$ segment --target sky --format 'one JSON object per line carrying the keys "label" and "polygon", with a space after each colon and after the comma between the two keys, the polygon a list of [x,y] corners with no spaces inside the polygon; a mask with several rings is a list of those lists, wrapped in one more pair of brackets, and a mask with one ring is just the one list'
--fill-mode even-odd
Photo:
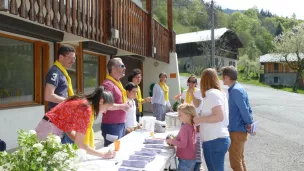
{"label": "sky", "polygon": [[[286,1],[272,0],[214,0],[216,4],[221,6],[223,9],[228,8],[232,9],[245,10],[251,8],[255,6],[260,10],[263,8],[264,10],[268,10],[273,14],[277,14],[275,15],[286,17],[292,17],[292,14],[295,13],[297,19],[304,19],[304,12],[303,8],[304,2],[303,0],[290,0]],[[212,0],[208,0],[206,1],[210,1]]]}

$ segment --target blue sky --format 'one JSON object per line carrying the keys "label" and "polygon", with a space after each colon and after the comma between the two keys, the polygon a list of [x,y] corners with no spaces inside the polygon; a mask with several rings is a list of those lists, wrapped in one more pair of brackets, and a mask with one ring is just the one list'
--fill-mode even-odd
{"label": "blue sky", "polygon": [[[269,10],[274,14],[285,17],[291,17],[293,13],[295,13],[298,20],[299,19],[304,19],[304,7],[303,9],[304,1],[302,0],[290,0],[286,1],[272,0],[215,0],[216,4],[221,6],[223,9],[226,8],[237,9],[242,10],[250,8],[257,6],[259,10],[260,9],[264,9]],[[208,0],[206,1],[210,1],[212,0]]]}

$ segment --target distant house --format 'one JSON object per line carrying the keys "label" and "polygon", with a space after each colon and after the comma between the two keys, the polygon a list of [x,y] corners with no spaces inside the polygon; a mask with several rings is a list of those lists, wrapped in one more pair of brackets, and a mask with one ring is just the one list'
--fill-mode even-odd
{"label": "distant house", "polygon": [[[260,77],[263,79],[261,81],[268,85],[285,86],[292,87],[294,84],[296,80],[296,72],[289,67],[284,56],[280,54],[266,54],[262,56],[260,56],[260,62],[264,67],[264,76]],[[290,62],[295,62],[298,60],[295,54],[289,54],[287,57],[287,61]],[[303,87],[303,84],[300,84],[301,87]],[[303,58],[304,54],[300,57]]]}
{"label": "distant house", "polygon": [[[176,36],[176,49],[178,57],[179,63],[179,68],[180,72],[191,72],[194,68],[198,67],[202,67],[206,68],[211,66],[211,30],[203,30],[205,31],[192,32],[190,33],[180,34]],[[236,67],[237,65],[238,48],[242,48],[243,45],[237,35],[232,31],[226,28],[222,28],[218,29],[215,29],[214,35],[215,41],[215,64],[217,68],[224,66],[232,65]]]}

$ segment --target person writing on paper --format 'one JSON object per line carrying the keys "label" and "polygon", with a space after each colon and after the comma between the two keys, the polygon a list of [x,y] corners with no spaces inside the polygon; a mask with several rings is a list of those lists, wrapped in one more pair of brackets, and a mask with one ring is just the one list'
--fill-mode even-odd
{"label": "person writing on paper", "polygon": [[215,69],[209,68],[203,71],[201,78],[200,87],[203,99],[203,104],[202,109],[200,115],[194,118],[194,124],[200,124],[200,133],[203,146],[203,152],[206,164],[209,171],[224,171],[224,167],[225,155],[229,149],[230,143],[230,139],[228,129],[227,127],[229,123],[228,112],[228,100],[225,93],[222,91],[219,80],[218,75]]}
{"label": "person writing on paper", "polygon": [[87,153],[93,155],[104,158],[113,158],[116,154],[113,152],[101,153],[97,151],[87,142],[85,142],[85,138],[87,130],[90,129],[89,123],[92,116],[97,119],[98,114],[106,111],[111,108],[115,108],[113,96],[110,92],[104,90],[103,86],[96,88],[94,92],[90,94],[85,96],[81,96],[75,95],[67,99],[61,103],[57,105],[44,115],[43,119],[40,122],[36,128],[37,136],[39,140],[44,141],[50,133],[57,135],[62,138],[64,132],[66,132],[71,139],[76,143],[78,147],[83,149],[87,151]]}
{"label": "person writing on paper", "polygon": [[125,134],[125,130],[126,112],[129,108],[127,101],[127,96],[126,91],[120,81],[121,78],[125,76],[126,67],[123,63],[121,58],[111,58],[107,64],[108,74],[102,85],[104,86],[106,90],[110,91],[113,95],[115,104],[116,104],[116,108],[109,109],[107,112],[105,112],[102,118],[102,122],[101,127],[102,135],[104,139],[104,146],[106,147],[112,143],[116,140],[122,138]]}
{"label": "person writing on paper", "polygon": [[131,82],[130,82],[125,86],[125,90],[127,91],[127,96],[128,98],[127,103],[130,107],[128,111],[126,113],[126,120],[125,124],[126,130],[126,134],[128,134],[140,127],[139,123],[136,120],[136,103],[134,99],[136,99],[138,90],[138,86]]}
{"label": "person writing on paper", "polygon": [[175,138],[169,136],[167,140],[166,140],[169,145],[172,145],[177,146],[176,156],[178,157],[179,162],[177,170],[182,171],[192,171],[194,168],[196,163],[197,143],[197,134],[196,127],[193,122],[193,119],[196,115],[195,107],[194,106],[190,104],[185,103],[178,106],[178,117],[179,119],[183,124],[180,129],[176,139],[173,139]]}
{"label": "person writing on paper", "polygon": [[[46,76],[46,82],[44,94],[44,100],[48,103],[48,107],[47,111],[49,111],[53,108],[58,104],[64,101],[67,97],[72,96],[74,95],[72,83],[71,79],[66,69],[71,68],[73,64],[74,64],[76,59],[75,54],[75,50],[72,46],[68,45],[61,45],[59,48],[57,53],[58,55],[57,59],[54,64],[49,70]],[[73,142],[66,133],[62,138],[62,143],[73,143]]]}
{"label": "person writing on paper", "polygon": [[171,112],[173,112],[169,99],[169,88],[166,84],[167,77],[166,73],[163,72],[159,74],[159,83],[154,85],[153,90],[152,104],[151,108],[153,112],[153,116],[156,117],[157,120],[161,121],[165,121],[166,110],[166,106],[168,106]]}
{"label": "person writing on paper", "polygon": [[143,116],[143,106],[142,106],[144,103],[151,102],[152,98],[150,97],[144,98],[143,100],[141,90],[139,84],[140,84],[142,79],[141,70],[139,69],[134,69],[130,75],[129,74],[128,81],[133,83],[138,86],[137,87],[138,92],[137,93],[136,99],[134,99],[136,103],[137,108],[136,109],[136,121],[139,122],[139,118]]}
{"label": "person writing on paper", "polygon": [[231,141],[231,145],[229,149],[229,156],[231,168],[235,171],[245,171],[247,170],[244,157],[244,146],[248,136],[247,132],[250,133],[251,129],[251,124],[253,123],[252,112],[249,102],[248,95],[244,88],[237,82],[237,76],[238,74],[236,68],[232,66],[228,66],[223,68],[222,69],[222,75],[223,83],[229,87],[228,91],[229,95],[229,124],[228,128],[230,133]]}

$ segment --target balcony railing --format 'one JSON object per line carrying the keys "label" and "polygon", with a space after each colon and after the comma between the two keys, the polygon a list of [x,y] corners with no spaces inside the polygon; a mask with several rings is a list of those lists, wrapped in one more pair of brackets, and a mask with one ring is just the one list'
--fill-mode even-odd
{"label": "balcony railing", "polygon": [[[148,29],[148,15],[149,13],[143,10],[130,0],[0,0],[0,10],[7,11],[12,14],[28,20],[36,22],[56,29],[97,41],[103,43],[114,46],[118,48],[144,56],[152,57],[152,53],[148,50],[156,46],[156,51],[155,58],[165,62],[169,62],[169,53],[170,49],[169,42],[171,32],[153,19],[152,24],[152,28]],[[152,39],[147,38],[149,30],[153,33]],[[153,47],[148,47],[149,45],[153,45]],[[171,43],[174,43],[173,38]],[[152,43],[147,41],[151,41],[155,43]]]}

